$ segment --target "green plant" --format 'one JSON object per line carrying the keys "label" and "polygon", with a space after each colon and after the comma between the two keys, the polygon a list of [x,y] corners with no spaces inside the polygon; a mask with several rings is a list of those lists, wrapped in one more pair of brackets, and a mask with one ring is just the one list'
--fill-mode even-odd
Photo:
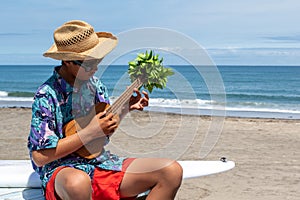
{"label": "green plant", "polygon": [[157,88],[162,89],[166,87],[167,80],[168,76],[170,76],[174,74],[174,73],[171,68],[167,68],[163,66],[163,58],[159,58],[158,54],[155,55],[153,51],[151,49],[150,52],[146,51],[146,53],[139,53],[136,58],[132,61],[129,62],[129,66],[128,71],[130,78],[132,82],[138,78],[142,79],[143,85],[141,85],[151,93],[153,89],[153,88]]}

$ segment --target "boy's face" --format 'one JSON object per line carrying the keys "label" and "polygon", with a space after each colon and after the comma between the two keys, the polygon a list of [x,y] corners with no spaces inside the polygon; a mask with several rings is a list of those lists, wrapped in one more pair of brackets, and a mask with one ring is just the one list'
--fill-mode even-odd
{"label": "boy's face", "polygon": [[87,80],[93,76],[96,72],[98,70],[98,66],[102,59],[98,60],[94,59],[96,60],[83,60],[85,61],[80,60],[72,61],[74,74],[73,75],[77,78],[81,80]]}

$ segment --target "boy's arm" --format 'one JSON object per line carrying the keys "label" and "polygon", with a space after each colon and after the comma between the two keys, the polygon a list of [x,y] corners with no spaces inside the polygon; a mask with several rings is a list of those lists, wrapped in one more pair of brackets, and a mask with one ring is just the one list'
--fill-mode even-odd
{"label": "boy's arm", "polygon": [[84,130],[85,129],[82,130],[76,134],[74,134],[65,138],[60,139],[57,144],[56,148],[43,149],[32,151],[32,158],[35,164],[39,167],[43,166],[48,163],[66,156],[77,150],[82,146],[83,146],[83,142],[80,138],[80,133],[81,135]]}
{"label": "boy's arm", "polygon": [[74,134],[64,138],[58,140],[58,142],[55,148],[43,149],[32,151],[32,158],[35,164],[40,167],[55,160],[59,159],[68,155],[74,152],[80,148],[84,145],[97,138],[103,137],[104,139],[108,135],[113,133],[117,127],[117,121],[113,118],[113,114],[109,114],[104,117],[100,117],[106,114],[105,112],[101,112],[92,119],[88,126]]}

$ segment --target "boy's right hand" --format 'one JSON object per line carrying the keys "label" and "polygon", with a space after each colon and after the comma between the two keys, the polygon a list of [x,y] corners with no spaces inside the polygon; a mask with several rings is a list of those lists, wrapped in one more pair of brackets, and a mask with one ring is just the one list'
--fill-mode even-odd
{"label": "boy's right hand", "polygon": [[88,128],[90,133],[93,134],[94,134],[94,138],[110,135],[115,131],[118,126],[118,119],[111,113],[107,114],[106,111],[98,113],[95,117],[94,115],[93,119],[90,122],[88,126],[85,128]]}

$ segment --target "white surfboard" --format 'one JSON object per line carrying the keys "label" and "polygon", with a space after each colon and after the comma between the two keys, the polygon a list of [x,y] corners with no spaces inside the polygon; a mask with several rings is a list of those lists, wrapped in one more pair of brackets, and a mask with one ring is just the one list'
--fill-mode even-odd
{"label": "white surfboard", "polygon": [[[41,182],[38,175],[33,171],[31,164],[29,160],[0,160],[0,200],[15,200],[26,199],[35,200],[44,200],[42,193],[41,186]],[[232,161],[227,161],[223,159],[223,161],[178,161],[183,168],[183,179],[195,178],[209,175],[227,171],[235,167],[235,163]]]}

